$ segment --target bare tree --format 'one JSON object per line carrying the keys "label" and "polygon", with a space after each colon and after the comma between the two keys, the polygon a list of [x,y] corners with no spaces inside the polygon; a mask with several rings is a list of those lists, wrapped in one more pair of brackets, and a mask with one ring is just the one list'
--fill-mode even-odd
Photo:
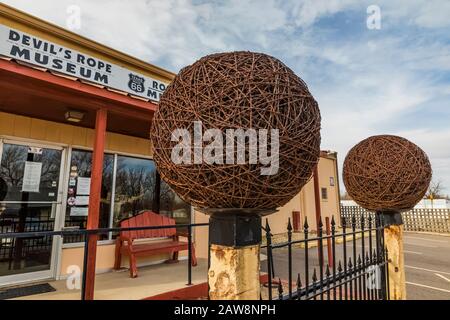
{"label": "bare tree", "polygon": [[445,198],[445,194],[444,196],[443,191],[445,188],[441,180],[435,180],[431,181],[429,188],[425,194],[426,198],[430,199],[432,198],[434,199]]}

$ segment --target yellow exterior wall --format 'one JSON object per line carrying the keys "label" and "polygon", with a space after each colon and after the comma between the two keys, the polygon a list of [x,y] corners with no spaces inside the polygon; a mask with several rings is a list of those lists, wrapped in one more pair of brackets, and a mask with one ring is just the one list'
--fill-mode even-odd
{"label": "yellow exterior wall", "polygon": [[[300,221],[302,229],[306,215],[309,227],[313,231],[317,230],[314,185],[312,177],[310,180],[295,197],[285,205],[279,209],[279,211],[267,217],[273,234],[285,233],[289,217],[292,221],[292,211],[300,211]],[[335,160],[327,157],[321,157],[319,161],[318,174],[319,172],[319,194],[320,188],[325,187],[327,188],[328,197],[327,201],[321,198],[321,212],[322,220],[325,226],[325,218],[328,217],[331,222],[331,218],[334,214],[335,221],[339,224],[340,220],[339,207],[339,198],[337,185],[338,181],[335,166]],[[334,177],[334,186],[330,186],[330,177]],[[263,224],[266,224],[264,219]]]}
{"label": "yellow exterior wall", "polygon": [[[340,224],[340,212],[338,187],[337,185],[338,181],[336,173],[335,163],[334,159],[325,158],[321,158],[319,165],[319,184],[320,188],[327,187],[328,200],[321,199],[321,211],[324,224],[325,222],[325,218],[329,216],[330,222],[332,216],[334,216],[336,223]],[[334,177],[334,186],[330,186],[330,177]]]}
{"label": "yellow exterior wall", "polygon": [[[16,137],[22,139],[31,139],[43,142],[62,144],[80,147],[93,148],[94,129],[79,127],[71,125],[36,119],[23,116],[0,112],[0,135],[4,137]],[[128,136],[120,134],[107,132],[105,150],[147,156],[152,156],[150,140],[141,138]]]}
{"label": "yellow exterior wall", "polygon": [[[209,229],[206,225],[206,227],[197,227],[193,228],[194,232],[194,238],[195,244],[196,254],[198,258],[208,258],[208,243],[209,235],[208,237]],[[194,212],[194,223],[208,223],[210,217],[196,210]]]}

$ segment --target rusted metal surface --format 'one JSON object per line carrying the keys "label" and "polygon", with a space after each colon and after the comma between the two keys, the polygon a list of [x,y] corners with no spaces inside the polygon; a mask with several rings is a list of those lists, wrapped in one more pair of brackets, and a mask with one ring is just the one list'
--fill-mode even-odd
{"label": "rusted metal surface", "polygon": [[413,208],[423,197],[428,189],[432,174],[430,162],[425,152],[416,145],[404,138],[391,135],[380,135],[370,137],[360,142],[349,151],[344,162],[343,171],[343,180],[348,193],[360,206],[373,211],[404,211]]}
{"label": "rusted metal surface", "polygon": [[215,245],[211,245],[210,251],[211,255],[211,262],[208,274],[209,288],[210,286],[209,297],[213,300],[256,300],[260,298],[260,284],[259,279],[260,263],[259,259],[260,249],[260,245],[241,247],[230,247]]}
{"label": "rusted metal surface", "polygon": [[406,300],[406,294],[405,273],[404,264],[403,241],[403,226],[390,225],[384,229],[385,244],[388,252],[389,260],[389,265],[388,269],[389,275],[389,294],[391,300]]}
{"label": "rusted metal surface", "polygon": [[[319,182],[318,165],[314,168],[313,177],[314,191],[315,207],[316,229],[316,230],[321,232],[322,228],[321,209],[320,188]],[[318,252],[319,262],[323,268],[323,247],[320,243],[317,248]]]}
{"label": "rusted metal surface", "polygon": [[[202,58],[193,64],[182,69],[163,94],[158,110],[154,118],[151,133],[154,149],[154,158],[162,177],[182,199],[199,208],[277,208],[288,202],[308,181],[320,155],[320,123],[321,119],[318,105],[305,84],[295,73],[280,61],[268,55],[250,52],[231,52],[214,54]],[[180,142],[171,140],[171,136],[175,129],[187,129],[193,138],[194,121],[202,121],[203,133],[208,129],[219,129],[223,134],[223,145],[225,145],[226,129],[256,129],[279,130],[279,170],[274,175],[261,175],[261,168],[266,166],[259,163],[249,164],[249,138],[245,143],[245,164],[226,164],[225,152],[223,156],[223,164],[209,164],[205,162],[188,164],[175,164],[171,158],[172,148]],[[274,142],[268,137],[268,151]],[[191,143],[191,156],[194,156],[194,143]],[[234,148],[234,159],[238,158],[236,148]]]}

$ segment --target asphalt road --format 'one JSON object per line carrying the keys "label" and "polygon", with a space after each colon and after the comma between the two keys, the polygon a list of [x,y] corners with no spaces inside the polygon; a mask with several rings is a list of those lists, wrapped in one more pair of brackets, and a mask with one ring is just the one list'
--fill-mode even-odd
{"label": "asphalt road", "polygon": [[[404,240],[405,268],[406,273],[407,299],[412,300],[450,300],[450,236],[431,235],[420,233],[405,233]],[[274,260],[275,276],[284,279],[288,279],[288,258],[287,249],[281,248],[273,250]],[[305,250],[301,248],[294,248],[292,257],[293,261],[293,280],[295,280],[299,271],[304,284],[305,268]],[[308,256],[309,258],[309,274],[311,278],[314,267],[318,275],[319,273],[317,248],[310,248]],[[336,245],[336,261],[342,260],[343,250],[343,245]],[[352,241],[347,242],[347,256],[353,259],[353,250]],[[356,251],[358,256],[362,251],[363,247],[359,238],[356,244]],[[266,272],[266,261],[262,261],[262,270]],[[369,245],[367,236],[365,239],[365,247],[367,251]],[[325,264],[327,261],[327,248],[324,247]],[[373,238],[373,246],[375,242]]]}

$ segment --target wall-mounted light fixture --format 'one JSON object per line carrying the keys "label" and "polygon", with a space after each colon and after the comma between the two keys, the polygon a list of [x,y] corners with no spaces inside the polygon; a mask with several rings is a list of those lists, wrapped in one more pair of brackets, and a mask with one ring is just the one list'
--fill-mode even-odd
{"label": "wall-mounted light fixture", "polygon": [[84,118],[85,112],[72,110],[70,110],[65,113],[65,119],[68,121],[77,123],[81,121]]}

